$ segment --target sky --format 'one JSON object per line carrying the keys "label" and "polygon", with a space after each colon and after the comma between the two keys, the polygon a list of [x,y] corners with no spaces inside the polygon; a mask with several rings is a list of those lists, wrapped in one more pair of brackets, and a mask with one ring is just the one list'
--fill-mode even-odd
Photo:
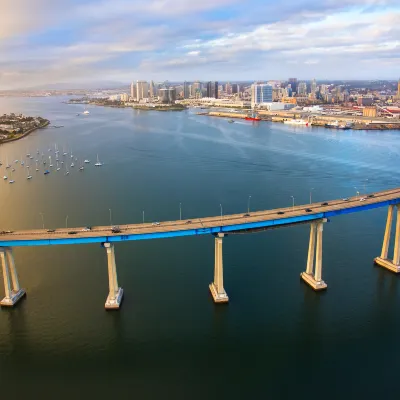
{"label": "sky", "polygon": [[91,82],[111,81],[128,83],[135,80],[173,81],[214,80],[222,81],[281,80],[293,77],[300,79],[397,79],[400,75],[400,0],[146,0],[1,0],[0,27],[0,90],[13,89],[60,83],[80,84]]}

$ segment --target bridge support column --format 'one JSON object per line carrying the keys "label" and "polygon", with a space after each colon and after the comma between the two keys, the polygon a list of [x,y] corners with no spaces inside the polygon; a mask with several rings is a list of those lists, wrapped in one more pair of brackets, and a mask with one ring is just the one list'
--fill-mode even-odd
{"label": "bridge support column", "polygon": [[[5,290],[5,296],[0,302],[0,306],[12,307],[26,294],[25,290],[20,288],[16,269],[13,254],[11,248],[0,248],[0,261],[1,259],[3,277]],[[10,273],[11,275],[11,281],[10,278]]]}
{"label": "bridge support column", "polygon": [[106,248],[108,265],[109,289],[109,294],[106,301],[105,305],[105,309],[119,309],[122,301],[123,293],[123,289],[118,286],[116,267],[114,245],[110,243],[104,243],[104,247]]}
{"label": "bridge support column", "polygon": [[224,234],[220,233],[215,238],[215,258],[214,277],[214,281],[209,285],[210,291],[213,297],[215,303],[228,303],[229,299],[225,291],[223,284],[223,258],[222,247]]}
{"label": "bridge support column", "polygon": [[400,273],[400,205],[396,205],[397,212],[396,221],[396,226],[395,239],[393,260],[388,259],[388,253],[390,241],[391,232],[391,228],[393,223],[393,215],[394,205],[390,205],[388,210],[388,214],[386,226],[383,243],[382,249],[381,256],[374,259],[374,263],[396,273]]}
{"label": "bridge support column", "polygon": [[[320,222],[311,223],[310,233],[309,248],[308,255],[306,272],[301,273],[301,278],[316,291],[323,290],[327,288],[327,284],[322,280],[322,247],[323,229],[323,225],[324,221],[318,221]],[[314,269],[314,257],[315,251],[316,249],[315,264],[315,272]]]}

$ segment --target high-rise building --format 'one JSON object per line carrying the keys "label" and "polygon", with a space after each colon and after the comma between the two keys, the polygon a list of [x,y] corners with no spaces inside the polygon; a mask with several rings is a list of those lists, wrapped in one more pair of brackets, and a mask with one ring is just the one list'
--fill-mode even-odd
{"label": "high-rise building", "polygon": [[307,84],[304,82],[300,82],[298,83],[297,94],[300,96],[305,96],[307,93]]}
{"label": "high-rise building", "polygon": [[253,84],[251,87],[251,100],[252,107],[253,109],[255,105],[262,103],[272,102],[272,86],[267,84]]}
{"label": "high-rise building", "polygon": [[314,96],[316,94],[317,90],[317,84],[315,78],[314,78],[311,83],[311,92]]}
{"label": "high-rise building", "polygon": [[128,102],[129,100],[129,95],[126,93],[122,93],[120,96],[120,100],[123,102]]}
{"label": "high-rise building", "polygon": [[195,94],[199,92],[201,92],[202,86],[201,82],[197,81],[195,81],[192,86],[193,86],[193,91]]}
{"label": "high-rise building", "polygon": [[139,101],[144,98],[148,98],[149,88],[147,81],[137,81],[137,101]]}
{"label": "high-rise building", "polygon": [[399,77],[398,86],[397,97],[400,101],[400,79]]}
{"label": "high-rise building", "polygon": [[189,83],[185,81],[184,84],[184,91],[183,89],[184,95],[184,99],[189,99],[190,97],[190,87]]}
{"label": "high-rise building", "polygon": [[218,82],[213,82],[209,81],[206,85],[206,96],[209,97],[218,99]]}
{"label": "high-rise building", "polygon": [[130,97],[134,99],[138,98],[137,97],[136,86],[134,82],[131,83],[130,92]]}
{"label": "high-rise building", "polygon": [[155,86],[153,80],[150,82],[149,91],[149,97],[154,97],[155,93]]}
{"label": "high-rise building", "polygon": [[291,86],[293,92],[297,92],[297,78],[290,78],[289,77],[288,82]]}
{"label": "high-rise building", "polygon": [[232,93],[232,87],[230,83],[228,81],[225,86],[225,91],[227,95],[233,94]]}

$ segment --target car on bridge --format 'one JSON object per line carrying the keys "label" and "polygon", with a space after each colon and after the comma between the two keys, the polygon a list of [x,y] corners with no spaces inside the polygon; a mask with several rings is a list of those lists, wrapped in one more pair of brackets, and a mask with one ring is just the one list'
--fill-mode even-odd
{"label": "car on bridge", "polygon": [[112,232],[113,233],[121,233],[121,230],[119,226],[113,226],[111,230]]}

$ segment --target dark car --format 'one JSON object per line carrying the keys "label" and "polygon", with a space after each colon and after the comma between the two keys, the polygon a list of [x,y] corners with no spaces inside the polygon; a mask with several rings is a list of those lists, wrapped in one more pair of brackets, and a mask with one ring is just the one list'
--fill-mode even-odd
{"label": "dark car", "polygon": [[250,217],[250,215],[251,214],[247,213],[242,216],[244,217]]}
{"label": "dark car", "polygon": [[121,230],[119,226],[113,226],[111,230],[112,232],[113,233],[121,233]]}
{"label": "dark car", "polygon": [[186,221],[186,224],[191,224],[192,222],[193,221],[190,220]]}
{"label": "dark car", "polygon": [[46,231],[49,233],[54,233],[55,231],[55,229],[50,229]]}
{"label": "dark car", "polygon": [[308,213],[313,211],[312,210],[312,209],[307,208],[307,209],[304,210]]}
{"label": "dark car", "polygon": [[366,197],[371,198],[375,197],[374,194],[371,194]]}
{"label": "dark car", "polygon": [[286,213],[282,211],[280,211],[276,213],[279,215],[282,215]]}
{"label": "dark car", "polygon": [[323,206],[326,206],[330,204],[327,202],[325,202],[320,204]]}
{"label": "dark car", "polygon": [[69,231],[68,234],[70,235],[74,235],[78,233],[77,231]]}

